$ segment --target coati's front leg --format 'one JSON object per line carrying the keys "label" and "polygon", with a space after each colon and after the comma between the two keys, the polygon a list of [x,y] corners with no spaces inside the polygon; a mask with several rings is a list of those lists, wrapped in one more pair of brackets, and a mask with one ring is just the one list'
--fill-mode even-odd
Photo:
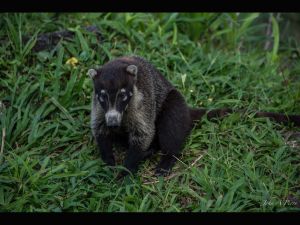
{"label": "coati's front leg", "polygon": [[133,173],[136,172],[140,163],[149,156],[151,155],[152,151],[143,151],[140,146],[137,146],[131,145],[128,150],[125,158],[124,165],[129,171]]}
{"label": "coati's front leg", "polygon": [[[135,173],[137,170],[140,163],[147,158],[153,153],[153,149],[149,148],[153,138],[153,134],[152,132],[148,133],[142,133],[144,134],[133,132],[129,134],[129,147],[126,153],[125,159],[124,162],[124,167],[126,167],[130,172]],[[123,176],[128,174],[129,173],[124,171],[122,174]]]}
{"label": "coati's front leg", "polygon": [[96,138],[97,143],[101,156],[102,160],[108,165],[110,166],[114,166],[115,165],[115,161],[113,153],[113,146],[111,137],[108,135],[99,134]]}

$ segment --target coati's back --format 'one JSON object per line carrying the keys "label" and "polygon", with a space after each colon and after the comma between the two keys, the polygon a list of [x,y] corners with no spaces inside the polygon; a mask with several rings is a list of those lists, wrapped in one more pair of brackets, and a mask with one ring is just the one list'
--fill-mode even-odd
{"label": "coati's back", "polygon": [[[167,80],[163,76],[152,64],[143,58],[136,56],[130,57],[124,57],[117,59],[131,62],[138,66],[139,70],[139,74],[136,85],[138,90],[143,94],[144,99],[144,103],[148,107],[147,109],[153,111],[157,115],[160,111],[163,104],[168,94],[171,90],[175,90],[175,87]],[[149,101],[153,103],[149,106]]]}

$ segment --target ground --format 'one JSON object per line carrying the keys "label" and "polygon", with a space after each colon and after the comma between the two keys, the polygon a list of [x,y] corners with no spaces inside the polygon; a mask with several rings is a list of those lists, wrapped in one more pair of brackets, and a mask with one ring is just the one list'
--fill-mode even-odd
{"label": "ground", "polygon": [[[299,177],[300,156],[299,151],[299,128],[276,124],[266,119],[253,118],[253,112],[257,110],[295,114],[300,114],[300,76],[299,43],[291,36],[281,40],[282,27],[277,15],[252,13],[248,14],[227,13],[217,14],[210,13],[180,14],[175,13],[139,14],[133,13],[105,14],[83,13],[69,14],[59,13],[13,14],[2,14],[0,34],[0,140],[0,211],[129,211],[158,212],[255,211],[299,211],[300,186]],[[184,95],[189,105],[194,107],[246,109],[250,112],[245,116],[233,114],[221,120],[209,122],[205,119],[194,128],[171,175],[163,179],[153,176],[153,170],[160,156],[155,156],[142,165],[137,175],[118,182],[116,178],[122,167],[111,168],[104,165],[99,156],[89,128],[92,84],[86,73],[89,68],[101,65],[109,60],[119,56],[132,54],[141,56],[152,62]],[[75,36],[42,50],[36,48],[37,35],[66,29],[73,32]],[[82,27],[95,25],[102,35],[87,31]]]}

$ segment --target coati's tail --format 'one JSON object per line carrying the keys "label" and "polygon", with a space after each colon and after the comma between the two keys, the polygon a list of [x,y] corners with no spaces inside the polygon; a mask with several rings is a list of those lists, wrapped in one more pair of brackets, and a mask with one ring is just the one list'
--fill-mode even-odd
{"label": "coati's tail", "polygon": [[192,121],[192,125],[194,126],[206,113],[207,115],[207,119],[210,120],[214,118],[221,118],[233,112],[233,110],[228,108],[220,109],[216,109],[208,111],[207,109],[201,108],[190,108],[190,113]]}
{"label": "coati's tail", "polygon": [[200,109],[190,108],[190,113],[193,125],[199,120],[201,119],[204,114],[205,116],[206,110],[204,109]]}
{"label": "coati's tail", "polygon": [[257,112],[255,115],[255,117],[266,117],[270,118],[275,121],[279,123],[283,123],[284,125],[288,125],[289,123],[293,123],[295,127],[296,126],[300,127],[300,115],[288,115],[280,113],[264,112]]}
{"label": "coati's tail", "polygon": [[[190,110],[191,118],[193,122],[193,125],[202,118],[205,114],[207,115],[207,119],[210,120],[214,118],[221,118],[229,114],[234,112],[233,110],[228,108],[220,109],[216,109],[208,111],[207,109],[199,108],[200,109],[191,108]],[[293,123],[295,127],[296,126],[300,127],[300,115],[286,115],[281,113],[263,112],[257,112],[256,114],[255,112],[255,117],[267,117],[278,123],[283,123],[284,125],[288,125],[289,123]],[[241,110],[237,112],[243,113],[246,112]]]}

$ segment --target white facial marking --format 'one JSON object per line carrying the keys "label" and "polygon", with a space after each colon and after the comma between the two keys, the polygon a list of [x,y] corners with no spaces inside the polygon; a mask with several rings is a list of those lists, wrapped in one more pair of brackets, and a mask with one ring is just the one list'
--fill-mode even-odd
{"label": "white facial marking", "polygon": [[108,111],[105,115],[106,122],[107,122],[108,124],[111,119],[116,119],[119,123],[121,120],[121,113],[114,109],[112,109]]}
{"label": "white facial marking", "polygon": [[[101,102],[104,102],[104,100],[102,96],[100,94],[99,99]],[[102,89],[100,92],[101,94],[105,94],[106,92],[106,91]]]}
{"label": "white facial marking", "polygon": [[123,87],[120,91],[120,93],[124,94],[124,98],[123,96],[122,101],[126,101],[127,100],[127,96],[126,93],[125,95],[126,91]]}

